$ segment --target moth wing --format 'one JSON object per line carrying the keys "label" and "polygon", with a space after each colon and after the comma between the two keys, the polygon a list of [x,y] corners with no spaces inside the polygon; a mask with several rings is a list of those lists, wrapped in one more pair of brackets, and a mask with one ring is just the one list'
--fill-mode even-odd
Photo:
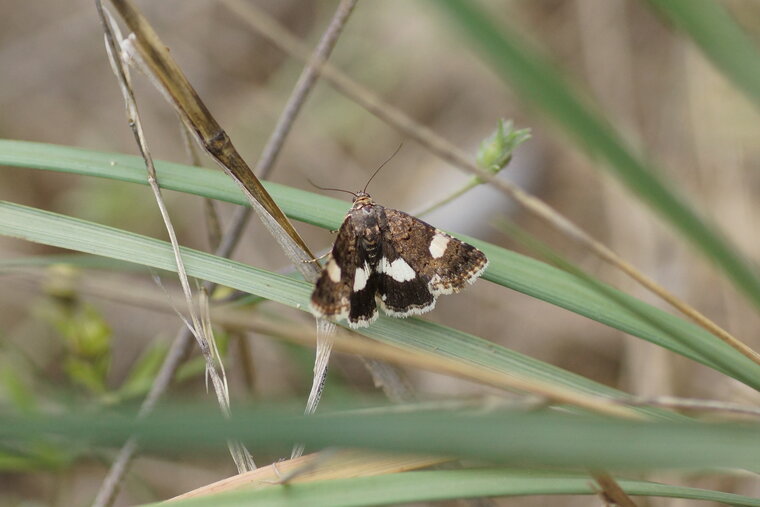
{"label": "moth wing", "polygon": [[484,272],[488,264],[485,254],[473,246],[461,241],[414,217],[400,211],[386,208],[385,211],[387,219],[386,241],[393,245],[398,254],[420,278],[426,281],[433,296],[455,293],[472,283]]}
{"label": "moth wing", "polygon": [[356,234],[355,228],[349,215],[343,223],[338,233],[330,255],[311,295],[311,310],[314,315],[337,320],[347,319],[350,327],[366,327],[376,319],[378,314],[375,299],[377,279],[374,271],[370,269],[366,255]]}
{"label": "moth wing", "polygon": [[346,219],[339,230],[332,250],[312,293],[310,306],[313,314],[318,317],[323,317],[338,320],[347,318],[349,314],[351,290],[355,274],[355,269],[358,263],[356,246],[357,240],[355,232],[348,219]]}
{"label": "moth wing", "polygon": [[352,288],[349,299],[350,303],[349,313],[347,318],[349,326],[353,328],[366,327],[376,320],[378,313],[375,297],[377,292],[378,280],[378,274],[372,269],[367,261],[365,253],[360,246],[358,250],[359,254],[359,266],[357,266]]}
{"label": "moth wing", "polygon": [[403,317],[428,312],[435,307],[436,297],[429,289],[429,279],[418,274],[396,249],[394,243],[385,239],[382,246],[382,256],[376,269],[377,273],[377,290],[379,303],[385,313],[395,317]]}

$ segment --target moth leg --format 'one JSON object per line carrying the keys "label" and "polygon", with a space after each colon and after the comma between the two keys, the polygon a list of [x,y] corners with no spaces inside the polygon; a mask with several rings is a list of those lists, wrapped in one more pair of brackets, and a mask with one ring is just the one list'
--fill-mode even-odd
{"label": "moth leg", "polygon": [[326,258],[331,252],[332,251],[328,250],[322,255],[312,259],[304,260],[300,261],[305,264],[308,263],[317,263],[321,260]]}

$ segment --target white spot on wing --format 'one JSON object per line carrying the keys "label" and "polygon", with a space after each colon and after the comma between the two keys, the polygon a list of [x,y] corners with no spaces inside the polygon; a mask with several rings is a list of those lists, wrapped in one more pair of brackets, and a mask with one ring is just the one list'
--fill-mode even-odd
{"label": "white spot on wing", "polygon": [[332,282],[336,283],[340,282],[341,278],[341,269],[335,260],[331,259],[327,264],[326,269],[329,277]]}
{"label": "white spot on wing", "polygon": [[368,279],[370,275],[370,269],[369,265],[365,261],[364,267],[356,269],[354,278],[353,291],[356,292],[360,291],[366,287]]}
{"label": "white spot on wing", "polygon": [[450,237],[438,231],[433,238],[429,246],[429,250],[433,258],[437,259],[443,256],[449,243]]}
{"label": "white spot on wing", "polygon": [[415,271],[401,258],[397,258],[391,263],[388,262],[387,258],[383,257],[378,266],[378,272],[384,273],[390,276],[396,281],[401,282],[412,280],[416,277]]}

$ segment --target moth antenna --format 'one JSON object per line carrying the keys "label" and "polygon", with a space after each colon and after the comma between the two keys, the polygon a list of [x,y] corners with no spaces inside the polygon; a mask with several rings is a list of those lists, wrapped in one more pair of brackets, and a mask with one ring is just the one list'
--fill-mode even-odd
{"label": "moth antenna", "polygon": [[308,177],[307,180],[311,185],[320,190],[333,191],[345,192],[351,194],[356,198],[357,194],[353,192],[347,190],[335,188],[332,188],[322,187],[316,184],[311,180]]}
{"label": "moth antenna", "polygon": [[365,194],[367,189],[369,184],[372,180],[378,173],[400,150],[403,146],[403,142],[401,142],[391,156],[382,163],[371,176],[367,183],[362,191]]}

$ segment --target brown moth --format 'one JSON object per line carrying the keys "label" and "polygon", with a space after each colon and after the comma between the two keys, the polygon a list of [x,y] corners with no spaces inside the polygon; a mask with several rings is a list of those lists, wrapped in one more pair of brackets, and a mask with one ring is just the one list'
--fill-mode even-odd
{"label": "brown moth", "polygon": [[376,204],[364,190],[354,194],[353,204],[339,230],[330,254],[311,297],[311,310],[317,316],[338,320],[347,319],[349,326],[355,328],[369,326],[378,316],[378,305],[386,314],[396,317],[403,317],[425,313],[433,309],[438,295],[455,293],[472,283],[483,273],[489,263],[486,256],[473,246],[463,242],[408,214]]}

